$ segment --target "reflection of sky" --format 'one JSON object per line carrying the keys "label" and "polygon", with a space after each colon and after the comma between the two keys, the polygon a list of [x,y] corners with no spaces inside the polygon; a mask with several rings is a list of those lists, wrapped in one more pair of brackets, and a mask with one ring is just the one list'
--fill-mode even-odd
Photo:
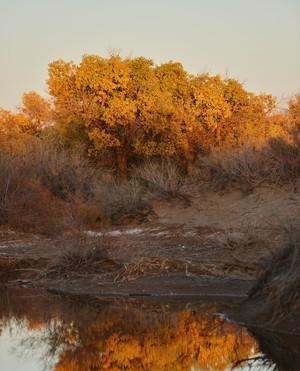
{"label": "reflection of sky", "polygon": [[271,366],[271,367],[264,365],[262,360],[257,360],[253,361],[240,367],[235,368],[234,370],[228,369],[228,371],[274,371],[275,369],[275,365]]}
{"label": "reflection of sky", "polygon": [[30,90],[45,91],[45,81],[47,77],[47,65],[50,61],[60,58],[78,62],[83,54],[98,54],[105,55],[109,49],[120,49],[124,55],[141,55],[152,58],[158,63],[170,60],[177,60],[183,63],[187,70],[193,73],[208,72],[233,75],[243,81],[250,90],[269,92],[278,96],[294,93],[300,89],[300,76],[299,72],[300,58],[300,0],[150,0],[14,0],[0,0],[0,106],[11,108],[20,103],[22,92]]}
{"label": "reflection of sky", "polygon": [[20,347],[20,344],[27,340],[28,336],[37,335],[43,331],[41,330],[28,330],[25,325],[17,325],[12,320],[7,327],[5,326],[0,337],[0,371],[44,371],[45,364],[42,356],[46,353],[46,345],[40,343],[38,347],[34,347],[34,349],[28,349],[24,350],[24,346]]}

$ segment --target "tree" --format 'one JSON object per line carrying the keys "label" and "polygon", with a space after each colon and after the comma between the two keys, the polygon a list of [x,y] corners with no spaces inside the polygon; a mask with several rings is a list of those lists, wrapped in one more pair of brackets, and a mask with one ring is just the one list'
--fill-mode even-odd
{"label": "tree", "polygon": [[30,121],[29,120],[26,116],[21,113],[17,113],[15,114],[7,110],[1,109],[0,107],[0,133],[3,135],[7,135],[12,136],[24,133],[33,133],[34,131]]}
{"label": "tree", "polygon": [[131,60],[123,60],[118,56],[112,56],[107,59],[96,56],[85,56],[79,66],[61,61],[50,63],[48,84],[50,93],[54,99],[56,115],[62,126],[67,127],[75,123],[82,122],[91,142],[90,153],[107,151],[115,156],[117,165],[121,173],[126,174],[128,160],[133,156],[152,156],[159,155],[170,156],[185,145],[186,139],[184,134],[186,130],[182,121],[185,100],[188,96],[189,85],[187,75],[179,63],[170,63],[154,68],[152,61],[142,58],[138,58]]}
{"label": "tree", "polygon": [[135,121],[136,105],[128,93],[130,70],[128,61],[122,59],[118,56],[112,56],[107,59],[96,56],[84,56],[79,66],[61,61],[52,62],[49,67],[49,77],[48,84],[50,93],[53,97],[58,119],[68,126],[79,121],[83,123],[92,145],[89,153],[94,153],[98,151],[113,151],[120,171],[124,174],[127,168],[127,158],[130,151],[131,138]]}
{"label": "tree", "polygon": [[224,93],[224,87],[220,76],[210,76],[206,74],[195,77],[192,81],[194,108],[194,112],[197,123],[200,125],[203,132],[204,147],[217,146],[221,144],[221,130],[225,120],[231,116],[231,108],[230,104],[226,99]]}
{"label": "tree", "polygon": [[52,114],[51,110],[50,103],[35,92],[31,91],[23,94],[22,106],[21,111],[24,115],[31,123],[33,128],[34,126],[37,133],[39,131],[51,122]]}
{"label": "tree", "polygon": [[94,55],[85,55],[79,65],[61,60],[52,62],[49,66],[49,77],[48,82],[49,92],[53,99],[56,125],[69,146],[73,140],[76,144],[81,141],[90,156],[96,159],[104,155],[113,158],[121,174],[126,174],[129,163],[136,158],[159,157],[175,157],[185,161],[187,169],[201,151],[208,151],[215,147],[220,147],[225,145],[238,146],[253,138],[267,134],[267,119],[274,106],[274,98],[268,95],[256,95],[247,91],[238,81],[205,74],[196,76],[188,74],[180,63],[170,62],[155,66],[152,60],[141,57],[130,59],[122,59],[118,54],[105,58]]}
{"label": "tree", "polygon": [[299,131],[300,127],[300,93],[296,95],[290,100],[288,109],[289,115],[291,119],[296,125],[298,128]]}

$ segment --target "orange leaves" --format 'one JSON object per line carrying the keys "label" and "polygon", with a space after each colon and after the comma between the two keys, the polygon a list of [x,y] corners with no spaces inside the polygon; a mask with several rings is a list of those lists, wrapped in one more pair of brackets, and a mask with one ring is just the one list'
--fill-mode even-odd
{"label": "orange leaves", "polygon": [[88,149],[90,153],[110,149],[116,158],[122,153],[123,158],[122,163],[126,169],[124,162],[137,155],[141,157],[160,156],[182,156],[190,161],[202,148],[209,149],[213,146],[220,146],[230,137],[229,141],[234,142],[236,135],[242,136],[241,132],[246,130],[250,123],[261,121],[269,112],[273,103],[272,96],[255,96],[247,92],[240,83],[232,79],[222,80],[220,76],[211,76],[207,74],[196,76],[189,75],[180,63],[170,62],[155,66],[151,60],[144,58],[122,59],[117,55],[106,58],[94,55],[84,56],[78,66],[60,61],[53,62],[49,68],[49,90],[54,99],[57,117],[67,122],[82,121],[93,148]]}
{"label": "orange leaves", "polygon": [[57,60],[49,64],[48,70],[49,78],[47,82],[49,90],[50,95],[55,97],[56,108],[60,110],[66,110],[74,108],[73,101],[76,97],[76,92],[74,88],[75,76],[76,70],[76,66],[72,63],[68,63],[61,60]]}
{"label": "orange leaves", "polygon": [[52,116],[51,109],[49,102],[43,98],[38,94],[32,91],[33,92],[23,93],[23,101],[22,112],[30,121],[36,128],[36,130],[40,130],[44,126],[50,123],[51,117]]}
{"label": "orange leaves", "polygon": [[125,60],[123,62],[119,56],[113,56],[108,59],[106,59],[93,55],[91,56],[84,56],[76,72],[76,78],[75,85],[79,92],[85,92],[95,96],[99,95],[108,100],[110,94],[117,92],[121,92],[125,89],[129,82],[129,67]]}
{"label": "orange leaves", "polygon": [[8,140],[13,140],[17,142],[25,139],[29,136],[34,136],[39,134],[44,126],[50,122],[52,116],[52,112],[49,103],[35,92],[30,92],[23,95],[23,104],[16,114],[14,113],[0,108],[0,146],[4,142],[8,142]]}
{"label": "orange leaves", "polygon": [[96,150],[106,149],[111,148],[118,147],[121,145],[119,140],[110,134],[98,128],[93,128],[89,133],[89,137],[93,142]]}
{"label": "orange leaves", "polygon": [[[214,147],[241,146],[247,142],[267,137],[269,132],[281,132],[277,123],[269,130],[270,117],[274,109],[275,102],[273,97],[265,94],[257,95],[248,92],[238,80],[205,74],[195,76],[186,72],[180,63],[172,61],[155,66],[152,60],[143,57],[122,59],[119,55],[113,55],[107,58],[95,55],[85,55],[78,65],[60,60],[50,63],[48,85],[54,107],[53,111],[49,103],[34,92],[24,94],[23,107],[18,115],[4,113],[0,115],[0,121],[11,121],[10,126],[34,134],[47,123],[54,122],[63,142],[71,146],[73,138],[76,144],[82,145],[89,155],[99,158],[102,152],[109,150],[112,158],[126,169],[127,162],[137,158],[145,158],[153,156],[178,157],[187,162],[193,161],[199,152],[208,151]],[[290,102],[290,122],[299,121],[299,97]],[[117,160],[122,152],[122,161]]]}
{"label": "orange leaves", "polygon": [[[83,122],[88,136],[94,147],[89,149],[90,152],[116,148],[128,142],[126,136],[132,133],[120,129],[123,127],[135,123],[136,103],[130,99],[128,90],[130,70],[128,61],[124,61],[118,56],[112,56],[107,59],[92,55],[90,56],[84,56],[79,66],[59,61],[53,62],[49,68],[49,77],[48,84],[50,93],[53,97],[57,115],[63,122],[67,122],[68,126],[77,121]],[[66,88],[62,87],[66,84]]]}
{"label": "orange leaves", "polygon": [[112,127],[116,125],[127,125],[135,123],[135,115],[137,110],[135,102],[126,98],[114,97],[109,102],[103,113],[102,118],[104,122],[108,124],[108,126]]}
{"label": "orange leaves", "polygon": [[206,369],[225,370],[239,360],[246,359],[257,349],[257,344],[249,335],[245,329],[241,329],[237,325],[228,323],[221,319],[213,316],[209,313],[196,313],[189,310],[173,314],[166,321],[148,322],[147,326],[140,329],[139,326],[143,317],[139,317],[139,321],[129,319],[128,314],[124,317],[116,317],[113,322],[109,322],[108,331],[102,331],[104,321],[110,321],[110,315],[100,322],[78,332],[79,345],[72,347],[72,353],[66,348],[61,354],[56,370],[72,370],[73,363],[81,366],[81,369],[110,370],[121,370],[126,369],[134,371],[145,370],[165,371],[170,370],[190,370],[194,364],[197,368]]}
{"label": "orange leaves", "polygon": [[141,358],[141,346],[139,341],[130,336],[126,335],[121,335],[116,333],[111,335],[106,343],[106,347],[107,351],[103,354],[105,354],[103,361],[103,369],[107,369],[110,370],[113,365],[124,367],[130,367],[131,361],[137,358]]}
{"label": "orange leaves", "polygon": [[224,93],[223,86],[223,82],[219,76],[211,77],[208,75],[201,75],[203,76],[196,77],[193,81],[193,87],[194,109],[195,114],[199,122],[205,126],[209,129],[215,129],[221,121],[230,117],[231,113],[231,109],[230,105],[226,100]]}
{"label": "orange leaves", "polygon": [[16,137],[23,134],[35,134],[35,128],[30,121],[24,114],[20,113],[15,114],[9,111],[4,110],[0,108],[0,133],[3,139],[6,135],[6,137]]}
{"label": "orange leaves", "polygon": [[289,103],[289,115],[291,119],[296,125],[299,129],[300,127],[300,94],[297,94]]}

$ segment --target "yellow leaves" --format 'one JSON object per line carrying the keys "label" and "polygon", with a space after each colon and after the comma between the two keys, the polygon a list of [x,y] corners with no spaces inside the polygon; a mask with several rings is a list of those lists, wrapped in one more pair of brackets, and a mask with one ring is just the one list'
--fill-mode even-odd
{"label": "yellow leaves", "polygon": [[89,137],[92,141],[96,150],[106,149],[118,147],[121,145],[120,141],[116,138],[110,134],[105,132],[105,131],[98,128],[95,128],[90,131],[89,136]]}
{"label": "yellow leaves", "polygon": [[74,83],[74,79],[76,71],[76,66],[71,62],[65,62],[62,60],[58,60],[49,64],[48,70],[49,76],[47,83],[48,84],[49,92],[53,97],[62,101],[66,99],[69,99],[72,94],[72,91]]}
{"label": "yellow leaves", "polygon": [[76,72],[76,88],[81,92],[86,92],[92,95],[100,95],[103,97],[107,97],[107,95],[115,91],[119,91],[125,88],[129,80],[129,69],[124,62],[123,64],[119,57],[111,57],[110,59],[106,59],[94,55],[90,56],[84,56]]}
{"label": "yellow leaves", "polygon": [[157,77],[161,91],[165,92],[168,91],[172,96],[174,100],[186,99],[189,93],[189,81],[187,72],[183,68],[182,64],[175,62],[169,62],[159,66],[155,68],[155,73]]}
{"label": "yellow leaves", "polygon": [[224,82],[224,88],[223,86],[225,100],[230,106],[233,113],[239,112],[242,108],[242,107],[247,106],[249,97],[249,93],[244,89],[243,85],[236,80],[234,79],[226,79]]}
{"label": "yellow leaves", "polygon": [[[81,328],[78,334],[79,342],[71,347],[65,347],[59,357],[60,359],[55,370],[77,370],[81,369],[106,370],[121,370],[126,369],[134,371],[143,370],[167,371],[171,370],[178,371],[189,370],[193,365],[204,370],[225,370],[239,360],[247,359],[257,348],[257,344],[249,335],[246,330],[240,328],[208,313],[196,313],[191,310],[171,314],[167,321],[153,321],[152,326],[149,326],[149,319],[144,323],[141,317],[129,319],[128,312],[123,316],[118,316],[111,322],[110,314],[87,328]],[[146,325],[139,329],[141,323]]]}
{"label": "yellow leaves", "polygon": [[194,79],[192,83],[193,87],[194,110],[197,117],[200,123],[205,125],[208,129],[211,128],[215,129],[221,121],[226,119],[230,117],[231,113],[230,105],[226,100],[224,94],[222,81],[219,76],[213,77],[206,75],[202,75]]}
{"label": "yellow leaves", "polygon": [[174,155],[176,153],[177,147],[172,141],[167,138],[163,138],[163,140],[159,141],[150,140],[140,141],[136,141],[133,145],[134,148],[136,153],[141,155],[142,156],[163,156],[170,157]]}
{"label": "yellow leaves", "polygon": [[300,93],[290,100],[289,105],[289,115],[291,119],[296,125],[300,126]]}
{"label": "yellow leaves", "polygon": [[51,119],[52,114],[50,104],[48,101],[35,92],[31,91],[33,92],[24,93],[22,103],[23,103],[22,107],[22,111],[25,116],[30,120],[32,124],[36,126],[36,130],[40,129],[47,124],[49,124]]}
{"label": "yellow leaves", "polygon": [[4,110],[0,108],[0,133],[2,132],[4,134],[10,135],[14,135],[24,133],[33,134],[35,133],[35,129],[31,122],[30,121],[25,115],[21,113],[17,113],[15,114],[9,111]]}
{"label": "yellow leaves", "polygon": [[85,122],[85,126],[89,137],[94,145],[96,150],[119,147],[124,140],[120,135],[119,127],[128,125],[135,122],[136,104],[128,96],[127,87],[129,83],[129,75],[130,73],[129,62],[123,60],[117,56],[112,56],[107,59],[94,55],[85,55],[79,66],[59,61],[53,62],[49,67],[49,77],[48,84],[50,93],[53,97],[57,115],[61,120],[67,122],[74,121],[81,121]]}
{"label": "yellow leaves", "polygon": [[[83,141],[87,146],[88,154],[110,149],[114,158],[120,157],[117,153],[123,153],[122,166],[126,167],[125,162],[136,156],[142,157],[157,156],[183,156],[190,159],[195,158],[199,150],[208,150],[215,146],[238,145],[261,132],[274,107],[274,98],[269,95],[255,95],[246,91],[241,83],[233,79],[223,79],[219,76],[211,76],[207,74],[196,76],[188,74],[180,63],[170,62],[155,66],[152,60],[143,57],[123,59],[118,55],[113,55],[107,58],[95,55],[85,55],[78,65],[60,60],[52,62],[49,66],[49,77],[48,82],[49,92],[53,99],[56,119],[59,125],[72,122],[82,122]],[[25,116],[30,118],[31,122],[41,122],[47,114],[47,106],[37,96],[26,97],[24,108]],[[297,104],[293,103],[290,107],[291,112],[297,111]],[[77,142],[79,136],[75,135]]]}
{"label": "yellow leaves", "polygon": [[141,356],[141,347],[138,341],[130,336],[126,335],[113,334],[109,338],[106,344],[107,352],[105,352],[103,363],[103,368],[111,370],[111,367],[115,364],[123,369],[125,367],[129,367],[132,360]]}
{"label": "yellow leaves", "polygon": [[129,90],[132,98],[138,99],[138,96],[142,94],[148,94],[155,89],[155,85],[157,84],[157,80],[155,74],[154,75],[153,61],[142,57],[138,57],[133,59],[129,61],[130,71],[130,83],[129,81],[130,86]]}
{"label": "yellow leaves", "polygon": [[103,113],[102,119],[103,119],[105,123],[112,127],[116,125],[127,125],[135,122],[136,104],[134,101],[127,99],[123,99],[119,97],[113,97],[109,102]]}

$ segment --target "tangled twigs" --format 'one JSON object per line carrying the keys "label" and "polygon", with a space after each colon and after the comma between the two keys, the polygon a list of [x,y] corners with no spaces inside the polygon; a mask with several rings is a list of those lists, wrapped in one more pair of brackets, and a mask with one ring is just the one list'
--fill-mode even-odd
{"label": "tangled twigs", "polygon": [[136,279],[141,276],[148,275],[155,275],[168,274],[170,271],[175,269],[178,265],[178,263],[169,261],[168,259],[164,259],[156,257],[149,258],[141,257],[137,262],[129,263],[125,263],[121,269],[117,272],[114,278],[114,282],[132,281]]}

